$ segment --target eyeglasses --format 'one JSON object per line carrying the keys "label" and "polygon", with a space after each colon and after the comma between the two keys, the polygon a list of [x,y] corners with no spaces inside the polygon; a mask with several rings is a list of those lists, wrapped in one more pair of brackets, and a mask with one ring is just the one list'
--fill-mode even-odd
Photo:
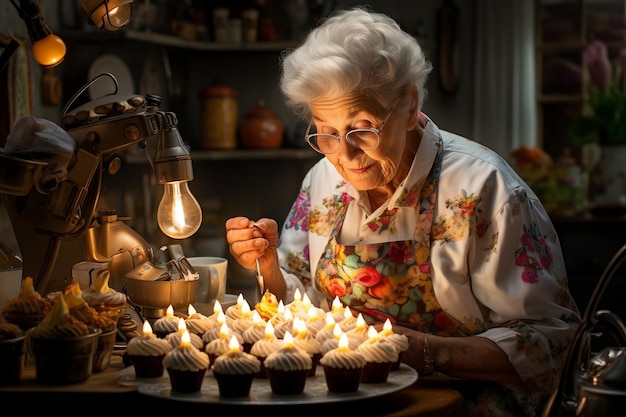
{"label": "eyeglasses", "polygon": [[318,133],[308,134],[314,122],[310,121],[305,135],[305,139],[310,146],[316,151],[326,155],[335,153],[339,150],[341,138],[343,137],[350,145],[363,151],[371,151],[375,149],[379,146],[380,138],[380,134],[395,108],[397,101],[392,107],[388,114],[384,119],[379,129],[370,128],[354,129],[349,131],[343,136],[330,134]]}

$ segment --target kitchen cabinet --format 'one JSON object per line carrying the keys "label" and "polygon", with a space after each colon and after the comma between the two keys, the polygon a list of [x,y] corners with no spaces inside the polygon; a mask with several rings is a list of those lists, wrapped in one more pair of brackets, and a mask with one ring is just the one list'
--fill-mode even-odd
{"label": "kitchen cabinet", "polygon": [[565,148],[572,147],[568,137],[568,129],[574,119],[582,114],[586,100],[585,87],[587,76],[583,70],[582,53],[586,45],[593,39],[602,39],[607,45],[613,58],[626,44],[625,30],[619,24],[625,13],[626,7],[624,0],[535,0],[535,43],[538,144],[555,159],[563,154]]}

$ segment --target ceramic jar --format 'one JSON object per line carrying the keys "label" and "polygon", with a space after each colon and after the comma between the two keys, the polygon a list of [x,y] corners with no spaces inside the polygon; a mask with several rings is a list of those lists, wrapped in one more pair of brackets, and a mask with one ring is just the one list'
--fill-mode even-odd
{"label": "ceramic jar", "polygon": [[243,123],[241,127],[241,141],[243,146],[247,148],[278,148],[282,145],[284,132],[284,127],[282,123],[278,118],[275,112],[265,106],[265,102],[261,98],[258,102],[256,107],[249,110],[245,113]]}
{"label": "ceramic jar", "polygon": [[201,146],[205,149],[235,149],[237,146],[237,127],[238,113],[237,94],[235,89],[227,85],[215,84],[203,89],[200,94],[202,102],[201,108],[202,130],[202,141]]}

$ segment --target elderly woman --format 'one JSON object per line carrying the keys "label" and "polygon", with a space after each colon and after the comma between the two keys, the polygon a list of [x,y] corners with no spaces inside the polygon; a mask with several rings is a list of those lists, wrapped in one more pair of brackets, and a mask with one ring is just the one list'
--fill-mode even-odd
{"label": "elderly woman", "polygon": [[243,267],[253,270],[258,257],[267,288],[285,302],[291,301],[297,288],[315,304],[326,309],[336,296],[355,313],[361,313],[372,323],[381,323],[389,317],[396,332],[405,334],[412,345],[402,360],[421,373],[438,372],[456,381],[472,381],[464,391],[469,415],[535,415],[555,388],[566,350],[580,321],[579,312],[568,290],[566,272],[558,237],[544,208],[534,193],[501,157],[478,143],[439,129],[421,110],[426,94],[425,84],[431,67],[416,41],[387,16],[359,8],[335,13],[310,33],[302,44],[282,57],[281,89],[294,112],[311,121],[305,139],[313,149],[325,156],[307,173],[280,234],[275,220],[234,217],[225,222],[230,252]]}

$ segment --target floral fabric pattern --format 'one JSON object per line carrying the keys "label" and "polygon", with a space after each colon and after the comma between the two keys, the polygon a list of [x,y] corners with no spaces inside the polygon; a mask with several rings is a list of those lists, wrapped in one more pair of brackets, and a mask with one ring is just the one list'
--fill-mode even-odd
{"label": "floral fabric pattern", "polygon": [[567,277],[558,238],[549,217],[533,192],[501,157],[477,143],[439,129],[429,120],[413,164],[405,180],[388,202],[372,212],[363,195],[346,183],[327,160],[323,159],[305,175],[300,195],[284,225],[278,251],[290,295],[298,288],[315,304],[328,309],[333,296],[338,295],[346,304],[355,305],[376,321],[391,317],[405,325],[448,336],[471,335],[490,339],[506,353],[524,382],[524,387],[472,384],[472,395],[467,396],[470,415],[535,415],[555,388],[567,348],[580,321],[579,311],[567,288]]}

